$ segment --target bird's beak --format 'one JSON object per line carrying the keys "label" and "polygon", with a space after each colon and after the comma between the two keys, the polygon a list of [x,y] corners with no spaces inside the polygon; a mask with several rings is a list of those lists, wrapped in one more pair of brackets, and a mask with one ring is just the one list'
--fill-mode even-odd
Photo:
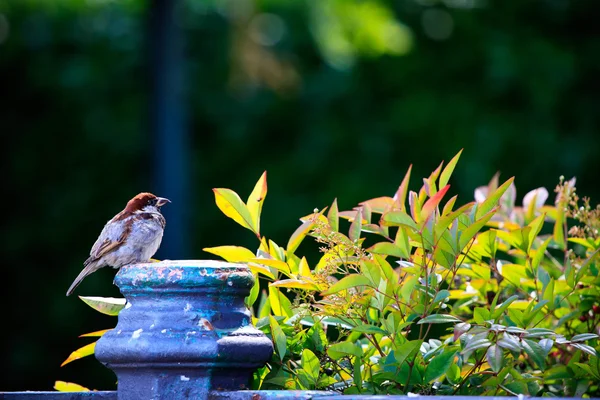
{"label": "bird's beak", "polygon": [[157,197],[157,202],[156,204],[159,208],[167,203],[171,203],[171,201],[169,199],[160,197]]}

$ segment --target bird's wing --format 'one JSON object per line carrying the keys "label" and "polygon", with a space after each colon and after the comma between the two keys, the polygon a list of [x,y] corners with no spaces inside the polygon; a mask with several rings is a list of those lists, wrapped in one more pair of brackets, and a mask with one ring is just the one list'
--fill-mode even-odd
{"label": "bird's wing", "polygon": [[90,252],[90,259],[98,259],[122,245],[131,230],[132,222],[131,218],[119,220],[115,217],[106,224],[97,240],[94,244]]}

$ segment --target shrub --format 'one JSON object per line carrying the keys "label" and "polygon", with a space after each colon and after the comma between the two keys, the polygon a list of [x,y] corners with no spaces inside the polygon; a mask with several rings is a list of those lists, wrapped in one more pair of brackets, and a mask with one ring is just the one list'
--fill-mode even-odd
{"label": "shrub", "polygon": [[[564,396],[598,395],[600,368],[596,352],[598,323],[600,319],[598,265],[600,208],[592,209],[588,199],[580,201],[575,192],[575,180],[559,180],[555,205],[545,205],[549,192],[542,187],[526,194],[521,207],[515,207],[516,193],[512,178],[500,185],[496,175],[488,185],[475,190],[476,201],[455,208],[456,196],[446,200],[450,178],[460,153],[443,168],[443,163],[427,178],[418,192],[409,191],[410,168],[393,197],[378,197],[360,203],[350,211],[338,211],[337,200],[329,207],[306,216],[283,248],[260,233],[260,215],[267,192],[266,173],[260,178],[245,204],[232,189],[214,189],[217,206],[227,216],[254,233],[258,240],[257,251],[237,246],[223,246],[204,249],[231,262],[245,262],[263,282],[264,292],[257,282],[246,302],[254,311],[253,323],[272,338],[276,350],[271,361],[254,375],[254,389],[328,389],[350,394],[438,394]],[[308,235],[321,245],[322,256],[313,262],[299,253],[299,246]]]}

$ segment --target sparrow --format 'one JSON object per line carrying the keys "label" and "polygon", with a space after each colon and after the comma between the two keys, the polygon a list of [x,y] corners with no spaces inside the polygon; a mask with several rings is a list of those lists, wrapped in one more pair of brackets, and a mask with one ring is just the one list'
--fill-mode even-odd
{"label": "sparrow", "polygon": [[91,250],[90,256],[84,263],[84,268],[73,282],[65,295],[69,296],[85,277],[103,267],[108,266],[117,269],[125,265],[148,262],[158,249],[161,243],[166,222],[159,208],[171,200],[164,198],[158,197],[150,193],[140,193],[130,200],[124,209],[109,221],[107,222]]}

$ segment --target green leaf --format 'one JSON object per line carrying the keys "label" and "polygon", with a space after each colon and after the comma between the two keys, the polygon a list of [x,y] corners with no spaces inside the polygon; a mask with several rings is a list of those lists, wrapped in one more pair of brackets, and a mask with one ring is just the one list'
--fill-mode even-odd
{"label": "green leaf", "polygon": [[308,220],[298,227],[294,233],[293,233],[288,242],[286,250],[290,253],[293,254],[299,246],[308,233],[310,232],[314,225],[314,221]]}
{"label": "green leaf", "polygon": [[531,340],[523,339],[521,342],[523,348],[526,353],[531,359],[540,369],[545,370],[545,352],[541,346],[537,343]]}
{"label": "green leaf", "polygon": [[377,334],[386,335],[389,333],[384,330],[376,326],[370,325],[359,325],[353,328],[352,327],[352,331],[357,332],[371,334]]}
{"label": "green leaf", "polygon": [[341,343],[336,343],[329,346],[327,353],[332,359],[337,360],[344,357],[348,356],[352,356],[361,357],[363,353],[361,347],[350,342],[339,342]]}
{"label": "green leaf", "polygon": [[493,345],[488,348],[486,354],[487,360],[493,371],[497,373],[502,369],[504,365],[504,361],[503,352],[501,348],[497,345]]}
{"label": "green leaf", "polygon": [[400,258],[404,258],[406,259],[410,257],[408,253],[400,247],[393,243],[387,242],[381,242],[375,244],[366,250],[370,252],[370,253],[388,255]]}
{"label": "green leaf", "polygon": [[537,237],[542,228],[546,214],[544,213],[537,217],[528,225],[531,229],[529,233],[529,241],[528,239],[529,245],[527,249],[528,254],[530,250],[532,245]]}
{"label": "green leaf", "polygon": [[448,369],[453,363],[454,357],[458,350],[452,349],[453,350],[448,350],[437,356],[432,359],[427,366],[425,374],[425,383],[429,383],[434,380],[445,374]]}
{"label": "green leaf", "polygon": [[[463,230],[462,231],[459,240],[459,249],[464,250],[471,240],[485,225],[492,217],[496,212],[499,208],[494,208],[486,214],[479,218],[472,224]],[[480,210],[478,207],[477,212],[478,216]]]}
{"label": "green leaf", "polygon": [[464,322],[458,318],[448,314],[434,314],[426,317],[417,322],[417,324],[424,324],[428,323],[429,324],[452,323],[457,323]]}
{"label": "green leaf", "polygon": [[497,320],[502,314],[514,301],[518,300],[519,297],[517,295],[513,295],[506,300],[500,305],[492,313],[492,319]]}
{"label": "green leaf", "polygon": [[352,274],[343,278],[339,281],[330,287],[327,291],[322,294],[324,295],[328,295],[339,292],[339,291],[346,290],[353,287],[362,286],[368,286],[371,284],[370,280],[366,277],[362,275],[356,274]]}
{"label": "green leaf", "polygon": [[281,328],[275,319],[271,316],[269,316],[269,322],[271,330],[272,338],[276,352],[279,356],[281,362],[285,356],[287,347],[286,342],[286,337]]}
{"label": "green leaf", "polygon": [[449,291],[444,289],[445,290],[440,290],[436,295],[433,301],[433,304],[435,304],[446,299],[446,298],[450,297],[450,293]]}
{"label": "green leaf", "polygon": [[259,281],[258,276],[257,274],[254,274],[254,283],[251,290],[249,294],[245,299],[245,303],[248,308],[251,309],[255,302],[258,297],[258,296],[260,289],[260,285]]}
{"label": "green leaf", "polygon": [[476,215],[476,219],[479,219],[486,214],[496,207],[499,201],[502,196],[513,182],[515,177],[511,177],[495,191],[484,200],[478,207]]}
{"label": "green leaf", "polygon": [[120,311],[124,308],[126,303],[126,299],[122,298],[112,298],[79,296],[80,299],[88,305],[99,312],[107,315],[114,316],[118,315]]}
{"label": "green leaf", "polygon": [[397,351],[394,351],[395,364],[399,367],[408,359],[412,359],[418,352],[423,342],[422,340],[412,340],[414,341],[409,341],[403,344],[398,347]]}
{"label": "green leaf", "polygon": [[461,149],[450,161],[446,166],[441,173],[439,180],[439,187],[443,187],[446,186],[451,176],[460,157],[462,153],[463,149]]}
{"label": "green leaf", "polygon": [[260,236],[260,218],[263,204],[265,198],[267,194],[267,173],[265,170],[257,182],[253,190],[247,200],[247,207],[250,214],[255,232]]}
{"label": "green leaf", "polygon": [[217,206],[225,215],[244,227],[252,231],[258,235],[258,232],[248,209],[237,193],[229,189],[217,188],[213,190]]}
{"label": "green leaf", "polygon": [[571,342],[580,342],[595,339],[599,337],[597,334],[589,333],[583,333],[585,334],[580,334],[576,335],[571,338]]}
{"label": "green leaf", "polygon": [[404,211],[400,210],[390,211],[382,215],[382,220],[384,225],[389,226],[398,226],[402,225],[407,226],[414,230],[414,231],[418,231],[418,227],[415,221]]}
{"label": "green leaf", "polygon": [[332,231],[337,232],[339,229],[339,212],[337,203],[337,199],[334,199],[334,201],[331,206],[328,212],[327,217],[329,223],[332,230]]}
{"label": "green leaf", "polygon": [[320,365],[319,359],[315,355],[312,351],[308,349],[303,349],[301,359],[301,364],[302,368],[308,375],[312,380],[315,387],[319,377]]}
{"label": "green leaf", "polygon": [[94,354],[94,353],[96,342],[93,342],[78,349],[70,354],[68,358],[61,364],[61,367],[71,362],[84,357]]}

